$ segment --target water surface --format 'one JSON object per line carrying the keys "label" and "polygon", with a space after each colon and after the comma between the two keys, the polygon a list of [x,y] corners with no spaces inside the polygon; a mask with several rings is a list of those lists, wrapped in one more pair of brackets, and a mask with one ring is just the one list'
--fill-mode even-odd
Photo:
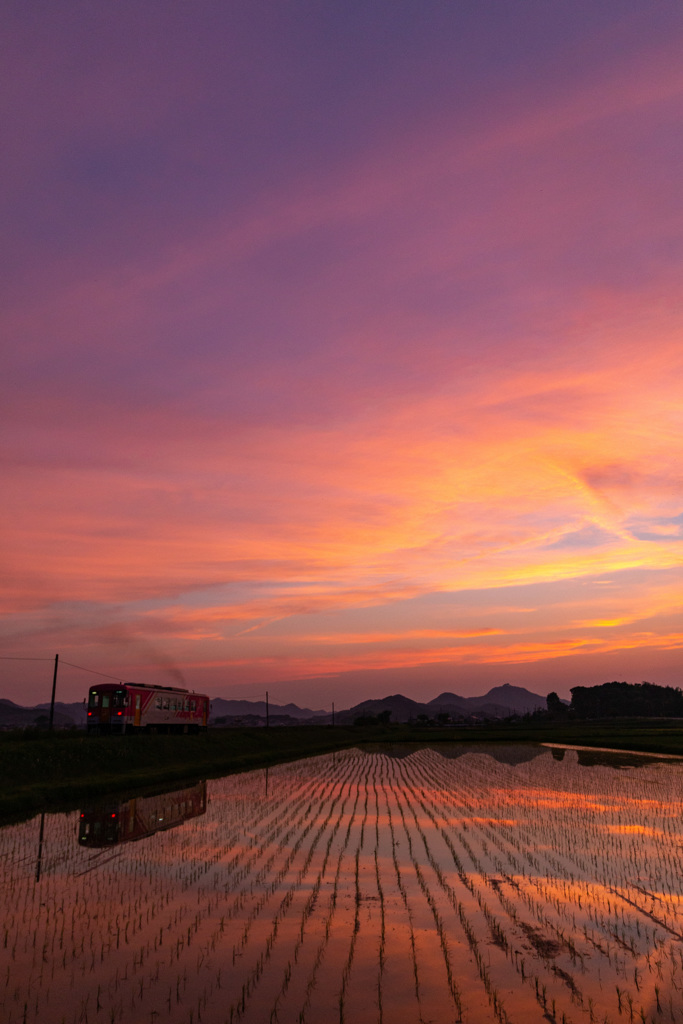
{"label": "water surface", "polygon": [[435,749],[406,747],[353,750],[204,783],[169,794],[85,807],[71,814],[49,815],[0,830],[3,920],[0,938],[0,1019],[8,1024],[151,1022],[173,1024],[379,1022],[613,1022],[683,1022],[683,764],[660,759],[522,746],[439,745]]}

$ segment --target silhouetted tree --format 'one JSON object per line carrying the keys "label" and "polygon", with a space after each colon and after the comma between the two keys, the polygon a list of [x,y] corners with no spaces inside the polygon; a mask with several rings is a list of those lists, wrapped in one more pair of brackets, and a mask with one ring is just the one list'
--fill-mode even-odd
{"label": "silhouetted tree", "polygon": [[554,718],[566,717],[567,709],[566,705],[562,702],[557,693],[555,691],[548,693],[546,700],[548,714]]}

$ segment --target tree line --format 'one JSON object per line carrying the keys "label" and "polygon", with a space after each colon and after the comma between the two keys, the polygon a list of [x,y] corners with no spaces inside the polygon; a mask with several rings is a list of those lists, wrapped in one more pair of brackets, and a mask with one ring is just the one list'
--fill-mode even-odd
{"label": "tree line", "polygon": [[547,695],[547,713],[554,718],[576,717],[580,719],[636,717],[650,717],[683,718],[683,691],[679,688],[644,682],[637,684],[615,681],[593,686],[576,686],[571,689],[571,704],[565,704],[554,691]]}

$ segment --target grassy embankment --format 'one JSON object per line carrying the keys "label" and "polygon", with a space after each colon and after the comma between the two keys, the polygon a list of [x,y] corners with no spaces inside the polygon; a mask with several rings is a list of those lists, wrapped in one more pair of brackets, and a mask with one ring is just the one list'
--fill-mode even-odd
{"label": "grassy embankment", "polygon": [[605,722],[527,722],[464,728],[411,727],[407,726],[315,727],[211,730],[208,734],[197,736],[160,736],[90,737],[78,732],[57,733],[51,737],[44,734],[10,733],[0,736],[0,816],[9,817],[45,810],[65,809],[108,793],[136,791],[254,768],[367,743],[397,743],[414,742],[433,745],[443,742],[551,742],[657,753],[683,754],[683,725],[677,720],[624,720]]}
{"label": "grassy embankment", "polygon": [[219,775],[326,752],[353,744],[356,730],[314,728],[212,730],[199,736],[156,735],[97,737],[74,731],[56,733],[52,736],[33,733],[10,733],[0,736],[0,818],[44,810],[67,809],[80,801],[91,800],[108,793],[130,792]]}

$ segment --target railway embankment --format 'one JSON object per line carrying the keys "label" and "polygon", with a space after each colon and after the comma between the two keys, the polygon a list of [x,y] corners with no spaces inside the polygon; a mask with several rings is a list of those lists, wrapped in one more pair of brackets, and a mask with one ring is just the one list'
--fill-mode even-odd
{"label": "railway embankment", "polygon": [[445,742],[502,742],[553,743],[659,754],[683,755],[683,724],[677,720],[621,720],[557,723],[539,721],[491,724],[465,728],[398,725],[331,726],[213,729],[197,736],[151,735],[96,737],[77,731],[57,732],[51,735],[37,732],[0,733],[0,819],[23,817],[42,811],[66,810],[110,793],[132,793],[206,777],[212,777],[371,743],[393,745],[412,742],[436,746]]}

